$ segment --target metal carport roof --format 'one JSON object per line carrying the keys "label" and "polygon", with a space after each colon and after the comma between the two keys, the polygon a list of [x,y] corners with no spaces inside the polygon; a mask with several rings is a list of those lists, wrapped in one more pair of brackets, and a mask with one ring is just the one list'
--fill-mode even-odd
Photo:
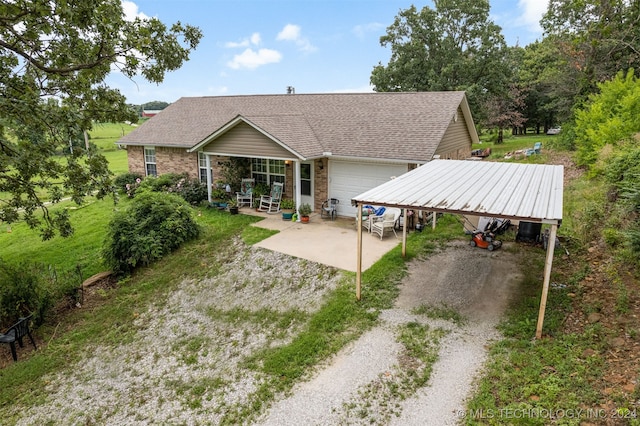
{"label": "metal carport roof", "polygon": [[[558,227],[562,220],[563,198],[563,166],[551,165],[448,160],[432,160],[432,161],[357,196],[351,200],[352,204],[358,207],[358,217],[361,217],[363,205],[383,205],[392,207],[458,214],[489,216],[550,224],[551,228],[549,241],[555,241]],[[542,326],[555,244],[548,244],[541,303],[536,336],[541,337]],[[358,260],[357,272],[357,297],[360,298],[361,266]],[[361,257],[362,244],[361,227],[358,228],[358,259]],[[403,232],[403,255],[406,247],[406,226]]]}

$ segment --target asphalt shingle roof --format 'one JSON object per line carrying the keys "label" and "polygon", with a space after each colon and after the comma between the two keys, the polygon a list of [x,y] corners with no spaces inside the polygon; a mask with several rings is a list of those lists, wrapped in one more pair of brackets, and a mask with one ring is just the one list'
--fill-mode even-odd
{"label": "asphalt shingle roof", "polygon": [[379,158],[405,160],[430,160],[458,108],[465,98],[464,91],[448,92],[408,92],[340,94],[299,94],[205,97],[184,97],[172,104],[138,128],[121,139],[120,144],[192,148],[239,116],[256,126],[269,135],[305,158],[321,157],[323,152],[331,152],[333,156]]}

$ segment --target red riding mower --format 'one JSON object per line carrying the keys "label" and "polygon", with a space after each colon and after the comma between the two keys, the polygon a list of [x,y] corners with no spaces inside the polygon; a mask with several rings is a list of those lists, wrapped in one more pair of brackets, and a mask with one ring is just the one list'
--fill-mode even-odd
{"label": "red riding mower", "polygon": [[509,219],[504,221],[492,219],[485,227],[484,231],[478,230],[473,231],[470,243],[471,247],[476,247],[485,248],[490,251],[500,248],[502,245],[502,241],[494,239],[496,235],[504,233],[510,225]]}

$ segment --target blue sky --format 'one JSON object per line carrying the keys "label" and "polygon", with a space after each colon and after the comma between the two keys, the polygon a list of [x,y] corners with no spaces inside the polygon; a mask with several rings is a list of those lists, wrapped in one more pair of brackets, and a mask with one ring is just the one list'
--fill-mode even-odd
{"label": "blue sky", "polygon": [[[286,93],[287,86],[293,86],[297,93],[372,92],[369,81],[373,67],[380,62],[387,64],[390,50],[381,46],[379,40],[400,10],[409,8],[413,2],[402,0],[136,0],[122,2],[127,14],[156,17],[168,25],[178,21],[200,27],[204,35],[197,49],[181,69],[167,74],[164,82],[159,85],[146,83],[141,77],[130,81],[115,72],[106,82],[123,93],[129,103],[138,104],[153,101],[173,102],[184,96],[212,96]],[[547,0],[490,0],[492,20],[501,27],[508,44],[524,46],[542,37],[538,22],[546,8]],[[414,4],[419,8],[433,4],[428,1]]]}

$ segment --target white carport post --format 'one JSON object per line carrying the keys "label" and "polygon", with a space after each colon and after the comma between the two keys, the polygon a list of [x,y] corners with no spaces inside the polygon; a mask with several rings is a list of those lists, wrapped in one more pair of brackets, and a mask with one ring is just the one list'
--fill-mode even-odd
{"label": "white carport post", "polygon": [[[296,213],[298,212],[301,204],[301,162],[297,158],[294,162],[295,164],[295,169],[294,171],[295,175],[294,179],[295,185],[294,183],[295,189],[295,195]],[[300,218],[297,214],[297,221],[300,222]]]}
{"label": "white carport post", "polygon": [[550,233],[547,245],[546,261],[545,262],[543,286],[539,310],[536,332],[536,338],[539,339],[542,337],[542,331],[546,306],[550,277],[552,266],[558,225],[556,223],[551,225]]}
{"label": "white carport post", "polygon": [[207,190],[208,202],[211,203],[212,199],[212,181],[211,168],[211,164],[210,155],[205,153],[207,175],[206,173],[207,181]]}
{"label": "white carport post", "polygon": [[357,259],[356,282],[356,299],[359,300],[361,299],[361,290],[362,268],[362,219],[362,205],[360,202],[357,206],[356,219],[357,217]]}

